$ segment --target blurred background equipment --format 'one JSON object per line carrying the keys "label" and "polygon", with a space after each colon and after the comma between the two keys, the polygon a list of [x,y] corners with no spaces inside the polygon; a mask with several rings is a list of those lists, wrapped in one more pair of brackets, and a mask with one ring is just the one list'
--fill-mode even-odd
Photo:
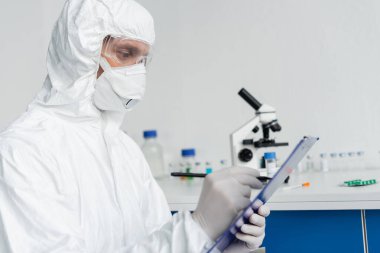
{"label": "blurred background equipment", "polygon": [[[276,142],[274,138],[270,138],[270,132],[277,132],[281,131],[281,127],[277,119],[276,110],[272,107],[266,104],[262,104],[246,90],[243,88],[238,93],[255,111],[255,117],[231,134],[230,139],[231,142],[232,162],[234,166],[241,166],[250,167],[259,171],[264,177],[267,173],[260,170],[258,149],[272,147],[288,146],[288,143],[282,143]],[[253,136],[262,130],[262,138],[257,138]]]}

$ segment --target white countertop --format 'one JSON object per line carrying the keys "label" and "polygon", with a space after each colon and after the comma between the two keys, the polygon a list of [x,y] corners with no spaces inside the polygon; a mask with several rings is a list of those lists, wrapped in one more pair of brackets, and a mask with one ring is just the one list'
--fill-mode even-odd
{"label": "white countertop", "polygon": [[[310,182],[311,186],[307,188],[301,188],[290,190],[279,189],[269,201],[269,205],[272,210],[343,210],[380,209],[380,169],[367,169],[359,171],[331,171],[326,173],[320,172],[306,172],[292,175],[288,184],[284,184],[284,187],[300,184],[306,182]],[[170,206],[171,210],[194,210],[198,201],[201,190],[203,179],[195,179],[183,181],[178,178],[166,178],[157,181],[163,190]],[[345,187],[340,185],[345,181],[359,179],[365,180],[375,179],[379,182],[374,185],[358,187]],[[254,190],[253,195],[257,194],[259,190]]]}

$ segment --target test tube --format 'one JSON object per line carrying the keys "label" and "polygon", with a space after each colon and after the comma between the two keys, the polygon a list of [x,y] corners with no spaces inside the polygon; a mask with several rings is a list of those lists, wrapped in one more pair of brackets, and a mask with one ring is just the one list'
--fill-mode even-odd
{"label": "test tube", "polygon": [[309,172],[313,171],[314,170],[314,166],[313,159],[311,155],[307,155],[306,160],[306,171]]}
{"label": "test tube", "polygon": [[348,157],[347,153],[341,152],[343,153],[339,153],[339,166],[338,170],[343,170],[341,171],[347,170],[347,157]]}
{"label": "test tube", "polygon": [[338,157],[337,153],[330,153],[330,169],[333,171],[337,170],[337,157]]}
{"label": "test tube", "polygon": [[348,152],[348,167],[351,171],[352,170],[356,169],[356,152]]}
{"label": "test tube", "polygon": [[178,171],[185,173],[186,171],[187,166],[186,165],[184,162],[179,162],[179,166],[180,170]]}
{"label": "test tube", "polygon": [[228,161],[224,159],[223,159],[221,160],[220,161],[220,169],[224,169],[228,167]]}
{"label": "test tube", "polygon": [[358,151],[357,154],[358,165],[358,169],[364,169],[366,167],[365,162],[365,152],[363,151]]}
{"label": "test tube", "polygon": [[169,173],[175,172],[175,167],[174,169],[175,165],[174,167],[173,163],[169,163],[168,166]]}

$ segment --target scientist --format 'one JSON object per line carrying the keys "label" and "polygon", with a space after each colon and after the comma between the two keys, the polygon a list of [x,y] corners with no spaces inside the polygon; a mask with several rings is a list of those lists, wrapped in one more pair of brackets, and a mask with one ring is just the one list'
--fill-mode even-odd
{"label": "scientist", "polygon": [[[200,200],[194,213],[184,212],[171,216],[165,197],[152,176],[140,149],[120,128],[125,113],[144,97],[146,66],[149,60],[149,53],[155,39],[153,19],[143,7],[131,0],[72,0],[66,2],[62,12],[54,28],[48,52],[47,65],[48,74],[43,87],[25,113],[0,135],[0,252],[32,253],[49,252],[97,252],[101,253],[128,252],[138,253],[169,252],[181,253],[204,251],[227,227],[238,212],[248,204],[251,188],[261,187],[253,171],[246,168],[232,168],[208,176],[205,180]],[[238,240],[227,250],[231,252],[247,252],[259,248],[264,238],[265,218],[270,212],[264,205],[259,212],[251,217],[238,236]]]}

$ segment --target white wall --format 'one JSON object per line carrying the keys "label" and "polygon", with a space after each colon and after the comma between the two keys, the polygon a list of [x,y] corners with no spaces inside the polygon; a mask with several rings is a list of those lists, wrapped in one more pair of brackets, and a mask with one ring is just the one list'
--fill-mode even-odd
{"label": "white wall", "polygon": [[[264,1],[256,0],[164,1],[144,0],[144,4],[155,14],[158,31],[157,53],[152,65],[147,100],[127,118],[126,127],[132,135],[141,138],[141,128],[158,128],[161,134],[161,141],[171,153],[184,146],[196,146],[205,157],[217,159],[229,156],[228,134],[253,116],[253,110],[235,94],[243,86],[264,102],[276,107],[284,130],[278,135],[278,140],[288,140],[293,144],[304,134],[320,135],[321,141],[314,151],[338,152],[363,149],[375,155],[379,149],[380,131],[376,131],[380,123],[380,71],[380,2],[376,0],[371,1],[341,0],[270,0]],[[376,156],[371,162],[378,162]]]}
{"label": "white wall", "polygon": [[[370,155],[372,165],[380,161],[378,155],[380,135],[380,101],[378,97],[380,93],[380,2],[376,0],[239,0],[235,1],[217,0],[200,1],[152,0],[142,0],[143,4],[151,11],[156,20],[157,40],[153,61],[150,68],[148,89],[146,98],[136,109],[127,116],[124,127],[138,142],[142,142],[141,133],[143,129],[155,128],[159,130],[160,140],[169,154],[178,155],[180,147],[196,147],[201,157],[212,161],[229,157],[228,134],[253,116],[253,110],[235,94],[243,85],[260,100],[277,108],[283,131],[278,136],[278,140],[286,140],[293,144],[304,134],[320,135],[321,141],[314,150],[315,154],[321,152],[366,150]],[[0,52],[3,58],[1,62],[0,127],[4,126],[13,118],[22,111],[41,85],[45,74],[44,60],[49,34],[62,2],[36,1],[18,1],[8,2],[8,7],[0,9],[0,25],[3,37]]]}
{"label": "white wall", "polygon": [[45,62],[48,44],[50,39],[50,34],[56,19],[64,2],[63,0],[35,0],[31,1],[21,0],[12,0],[2,4],[0,11],[0,30],[1,34],[0,45],[0,56],[1,54],[0,69],[0,129],[4,128],[20,114],[24,111],[26,107],[41,87],[46,75],[46,66]]}

